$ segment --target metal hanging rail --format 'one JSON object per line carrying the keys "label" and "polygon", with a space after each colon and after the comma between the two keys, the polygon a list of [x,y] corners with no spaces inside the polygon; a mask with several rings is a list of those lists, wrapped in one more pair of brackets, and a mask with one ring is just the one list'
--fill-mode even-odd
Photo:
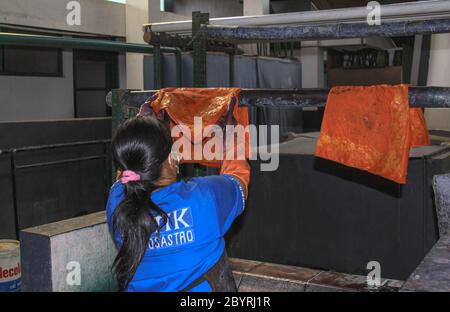
{"label": "metal hanging rail", "polygon": [[228,26],[202,25],[201,30],[208,39],[217,40],[234,43],[247,43],[269,41],[267,42],[310,40],[341,39],[382,36],[385,37],[406,36],[422,34],[446,33],[450,32],[450,17],[443,19],[412,21],[381,22],[381,25],[370,25],[366,22],[358,23],[348,23],[328,24],[319,26],[315,25],[273,26]]}
{"label": "metal hanging rail", "polygon": [[[177,86],[181,86],[181,65],[181,50],[173,47],[155,47],[150,45],[144,44],[127,43],[114,41],[78,38],[60,37],[34,35],[7,33],[0,32],[0,45],[31,46],[43,47],[64,48],[80,49],[102,51],[123,52],[149,54],[156,54],[154,59],[161,58],[161,53],[174,53],[176,56],[176,76]],[[158,77],[158,81],[162,81],[162,77]]]}
{"label": "metal hanging rail", "polygon": [[[239,105],[261,107],[325,107],[329,91],[326,89],[242,89],[239,98]],[[409,102],[411,107],[442,108],[450,108],[450,87],[409,87]],[[114,109],[126,114],[128,109],[133,108],[138,108],[150,97],[157,92],[154,90],[142,91],[120,90],[113,90],[112,102],[111,105]],[[132,114],[136,113],[133,110]]]}
{"label": "metal hanging rail", "polygon": [[[98,140],[79,142],[64,143],[16,148],[0,150],[0,155],[10,155],[11,178],[12,184],[13,207],[14,213],[14,222],[16,234],[16,238],[18,239],[20,230],[19,209],[18,196],[17,177],[19,170],[27,169],[51,166],[66,164],[76,163],[95,160],[103,160],[104,162],[105,173],[102,178],[105,187],[104,202],[106,206],[107,196],[108,198],[108,188],[109,182],[106,173],[108,165],[108,160],[109,156],[108,151],[108,146],[112,140]],[[93,155],[61,160],[41,162],[22,165],[17,164],[17,157],[18,153],[37,151],[84,146],[91,146],[94,145],[103,145],[103,153]]]}
{"label": "metal hanging rail", "polygon": [[[365,7],[350,8],[310,11],[290,13],[252,16],[244,16],[217,18],[210,19],[210,25],[240,26],[290,25],[289,24],[303,25],[306,24],[320,24],[350,22],[362,22],[366,21],[369,10]],[[450,17],[450,1],[444,0],[436,0],[434,1],[423,1],[384,5],[381,6],[381,13],[383,22],[396,21],[401,21],[428,20],[432,19]],[[186,20],[184,21],[154,23],[144,24],[144,32],[176,32],[180,33],[192,31],[192,20]]]}

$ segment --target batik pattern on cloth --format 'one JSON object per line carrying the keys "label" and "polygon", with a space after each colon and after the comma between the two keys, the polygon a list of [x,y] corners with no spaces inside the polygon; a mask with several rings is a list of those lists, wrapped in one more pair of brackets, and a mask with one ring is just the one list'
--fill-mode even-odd
{"label": "batik pattern on cloth", "polygon": [[428,135],[422,111],[410,109],[408,98],[408,85],[377,85],[375,86],[342,86],[332,88],[329,94],[315,154],[316,156],[337,162],[347,166],[357,168],[402,184],[406,183],[410,146],[429,144]]}

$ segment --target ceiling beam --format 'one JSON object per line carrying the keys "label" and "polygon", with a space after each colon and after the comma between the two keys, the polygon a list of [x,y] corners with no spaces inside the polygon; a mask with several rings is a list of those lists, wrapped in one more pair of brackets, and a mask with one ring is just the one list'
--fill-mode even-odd
{"label": "ceiling beam", "polygon": [[333,7],[329,1],[327,0],[313,0],[311,1],[317,8],[317,9],[321,10],[328,9],[332,9]]}

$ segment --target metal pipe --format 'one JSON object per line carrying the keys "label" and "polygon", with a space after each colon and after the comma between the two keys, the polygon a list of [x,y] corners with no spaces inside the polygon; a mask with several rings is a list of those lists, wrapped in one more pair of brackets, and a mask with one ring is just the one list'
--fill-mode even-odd
{"label": "metal pipe", "polygon": [[35,146],[31,146],[19,148],[8,149],[4,150],[0,150],[0,154],[7,153],[14,153],[26,151],[33,151],[46,149],[50,149],[66,147],[72,147],[88,145],[109,143],[112,141],[109,139],[105,139],[103,140],[96,140],[86,141],[76,142],[62,143],[43,145]]}
{"label": "metal pipe", "polygon": [[[13,206],[14,214],[14,219],[16,234],[16,238],[19,238],[20,229],[20,225],[18,209],[17,180],[17,171],[20,169],[24,169],[52,165],[70,163],[98,159],[105,159],[105,163],[107,163],[108,155],[106,152],[107,149],[106,144],[111,142],[111,140],[96,140],[92,141],[76,142],[43,145],[39,146],[32,146],[20,148],[16,148],[4,150],[0,150],[0,154],[10,154],[11,179],[12,183]],[[65,159],[57,161],[45,162],[23,165],[16,165],[16,156],[18,152],[33,151],[66,147],[72,147],[88,145],[92,145],[93,144],[103,144],[104,148],[104,153],[100,155],[89,156],[70,159]],[[107,188],[107,179],[105,174],[103,178],[105,184],[105,188]]]}
{"label": "metal pipe", "polygon": [[[146,44],[127,43],[114,41],[64,37],[57,37],[37,35],[20,34],[6,33],[0,32],[0,45],[7,45],[34,46],[44,47],[65,48],[70,48],[90,50],[123,52],[136,53],[144,53],[153,54],[154,47]],[[160,51],[170,53],[177,53],[179,49],[168,47],[162,47]]]}
{"label": "metal pipe", "polygon": [[[329,91],[326,89],[242,89],[239,98],[239,105],[262,107],[325,107]],[[450,108],[450,87],[409,87],[409,103],[411,107],[444,108]],[[122,98],[122,105],[133,107],[139,107],[150,97],[157,92],[153,90],[148,91],[133,91],[125,93]]]}
{"label": "metal pipe", "polygon": [[157,89],[161,89],[163,85],[163,62],[161,48],[160,46],[154,46],[153,63],[153,68],[154,76],[153,74],[154,84],[154,88]]}
{"label": "metal pipe", "polygon": [[[153,46],[146,44],[127,43],[114,41],[65,37],[57,37],[37,35],[20,34],[6,33],[0,32],[0,45],[38,46],[39,47],[67,48],[103,51],[123,52],[132,53],[153,54],[155,50]],[[161,53],[174,53],[176,57],[176,67],[177,81],[181,81],[181,70],[182,66],[181,61],[181,51],[179,48],[169,47],[160,47]]]}
{"label": "metal pipe", "polygon": [[25,169],[39,167],[64,164],[91,160],[102,159],[108,157],[108,155],[102,154],[100,155],[89,156],[83,157],[75,158],[59,160],[60,161],[53,161],[36,163],[25,165],[16,165],[16,169]]}
{"label": "metal pipe", "polygon": [[[240,92],[239,104],[244,106],[267,107],[325,107],[329,91],[325,89],[313,89],[293,90],[286,92],[286,90],[249,90]],[[444,87],[411,87],[409,90],[409,103],[411,107],[442,108],[450,108],[450,88]]]}
{"label": "metal pipe", "polygon": [[[302,24],[324,24],[332,22],[366,22],[369,11],[366,6],[362,7],[311,11],[290,13],[250,16],[244,16],[217,18],[210,19],[210,25],[223,25],[256,26],[273,25]],[[381,17],[383,22],[399,20],[428,20],[434,18],[450,17],[450,1],[442,0],[436,0],[434,1],[423,1],[384,5],[381,6]],[[192,29],[192,20],[185,20],[183,21],[144,24],[144,32],[190,32]]]}
{"label": "metal pipe", "polygon": [[229,87],[231,88],[234,86],[235,70],[234,71],[235,63],[235,57],[234,53],[229,53]]}
{"label": "metal pipe", "polygon": [[407,36],[419,34],[425,34],[446,33],[450,32],[450,18],[444,19],[420,21],[406,21],[384,22],[380,25],[370,25],[365,22],[361,23],[350,23],[328,24],[319,27],[315,25],[277,26],[265,26],[261,27],[253,26],[244,27],[232,26],[219,26],[203,25],[202,28],[208,38],[234,43],[246,43],[266,41],[273,42],[287,41],[308,40],[342,39],[364,37],[373,37],[380,36],[384,37]]}
{"label": "metal pipe", "polygon": [[181,51],[180,49],[179,53],[175,53],[176,63],[176,83],[177,87],[181,87],[182,85],[182,56]]}
{"label": "metal pipe", "polygon": [[209,13],[192,12],[193,22],[192,30],[193,52],[193,87],[206,87],[207,83],[207,44],[206,40],[205,33],[201,31],[201,25],[208,24],[209,18]]}
{"label": "metal pipe", "polygon": [[14,150],[11,154],[10,160],[11,172],[12,189],[13,203],[14,223],[15,226],[16,238],[19,239],[19,235],[20,231],[19,226],[19,217],[18,208],[17,193],[16,178],[17,172],[16,173],[15,157],[15,153]]}

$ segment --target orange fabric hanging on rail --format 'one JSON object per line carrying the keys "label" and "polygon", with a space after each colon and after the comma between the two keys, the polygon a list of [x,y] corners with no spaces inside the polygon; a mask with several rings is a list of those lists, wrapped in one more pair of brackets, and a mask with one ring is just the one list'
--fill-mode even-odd
{"label": "orange fabric hanging on rail", "polygon": [[[240,125],[244,127],[248,127],[248,111],[247,107],[238,107],[238,101],[240,90],[239,88],[166,88],[158,91],[148,102],[151,107],[156,114],[160,115],[162,111],[167,112],[170,119],[171,129],[179,125],[187,126],[190,133],[191,155],[190,159],[182,158],[182,163],[199,163],[206,166],[215,167],[220,167],[223,162],[219,159],[207,159],[203,158],[199,160],[195,156],[195,151],[203,150],[208,142],[213,139],[212,130],[210,132],[206,127],[214,125],[219,125],[223,130],[226,125]],[[245,132],[245,155],[248,159],[250,154],[249,143],[249,134]],[[201,131],[194,131],[196,130],[194,117],[201,117]],[[215,145],[210,151],[215,152]],[[183,140],[187,137],[183,135]]]}
{"label": "orange fabric hanging on rail", "polygon": [[410,108],[411,128],[411,147],[430,145],[431,143],[425,119],[424,114],[421,108]]}
{"label": "orange fabric hanging on rail", "polygon": [[401,184],[405,184],[408,165],[410,148],[413,146],[429,144],[429,140],[424,118],[421,109],[409,109],[408,85],[378,85],[365,87],[333,87],[329,94],[315,155],[319,157],[338,162],[345,165],[370,172]]}

